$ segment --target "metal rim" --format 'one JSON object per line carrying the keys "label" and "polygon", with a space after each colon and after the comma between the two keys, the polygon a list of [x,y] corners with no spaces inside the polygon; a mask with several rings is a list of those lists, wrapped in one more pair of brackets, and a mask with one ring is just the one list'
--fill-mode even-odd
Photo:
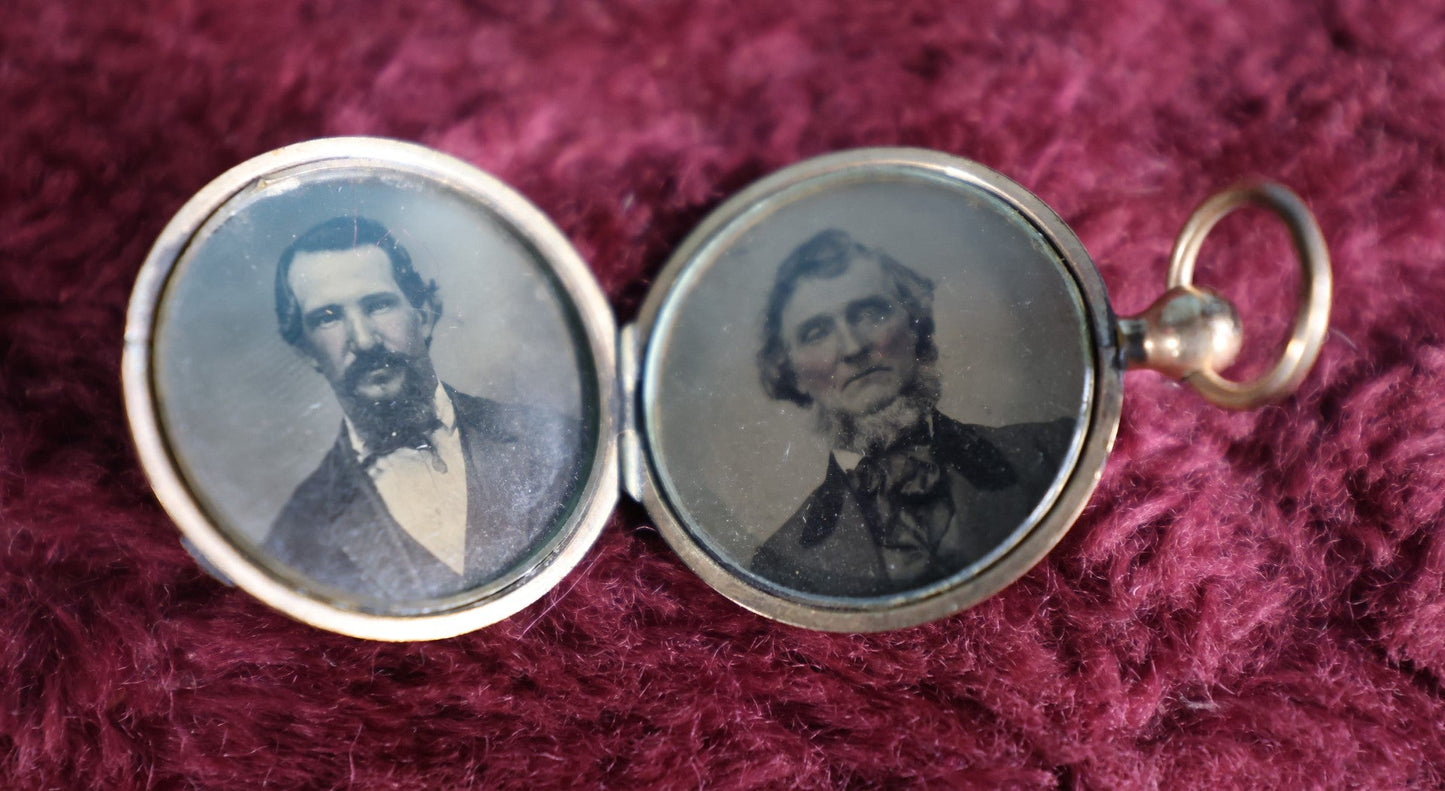
{"label": "metal rim", "polygon": [[1301,267],[1302,279],[1297,310],[1290,336],[1273,367],[1248,382],[1231,381],[1208,367],[1190,374],[1185,380],[1208,400],[1228,408],[1247,409],[1283,398],[1296,390],[1318,358],[1327,331],[1331,306],[1332,277],[1329,253],[1319,226],[1304,202],[1288,188],[1273,182],[1243,182],[1210,197],[1193,212],[1180,232],[1172,252],[1166,287],[1191,286],[1195,264],[1205,239],[1218,221],[1237,209],[1251,204],[1269,210],[1282,220],[1289,232]]}
{"label": "metal rim", "polygon": [[[617,451],[615,419],[615,322],[597,282],[567,239],[539,209],[501,181],[462,161],[419,145],[384,139],[355,137],[312,140],[264,153],[225,172],[190,199],[163,230],[141,268],[128,307],[122,363],[122,385],[128,419],[142,466],[163,506],[195,549],[235,584],[280,611],[316,627],[356,637],[390,641],[441,639],[472,631],[512,615],[541,597],[578,564],[602,530],[617,496]],[[166,443],[153,380],[153,342],[158,313],[168,281],[194,235],[209,218],[243,190],[269,175],[305,165],[340,161],[378,167],[398,174],[432,180],[475,200],[535,251],[543,266],[550,267],[577,316],[597,370],[582,373],[601,400],[591,470],[574,509],[543,555],[537,556],[505,586],[474,599],[419,614],[393,615],[360,611],[307,592],[249,556],[213,521],[176,465]]]}
{"label": "metal rim", "polygon": [[645,431],[639,432],[645,466],[642,502],[675,552],[709,585],[741,606],[765,616],[797,626],[839,632],[879,631],[916,625],[958,612],[1001,590],[1041,560],[1074,522],[1097,484],[1117,429],[1122,402],[1122,372],[1115,341],[1115,321],[1097,270],[1077,238],[1051,209],[1017,183],[982,165],[934,151],[900,148],[877,148],[843,152],[808,160],[773,174],[728,200],[687,237],[665,266],[643,305],[636,326],[641,381],[634,404],[640,427],[648,425],[648,395],[652,379],[650,357],[658,327],[688,271],[706,265],[735,226],[771,212],[782,195],[842,177],[907,173],[983,190],[1021,213],[1054,247],[1081,299],[1092,355],[1091,401],[1083,418],[1083,443],[1072,468],[1043,516],[998,559],[974,575],[927,596],[900,602],[890,599],[825,601],[759,585],[734,571],[706,550],[665,493]]}

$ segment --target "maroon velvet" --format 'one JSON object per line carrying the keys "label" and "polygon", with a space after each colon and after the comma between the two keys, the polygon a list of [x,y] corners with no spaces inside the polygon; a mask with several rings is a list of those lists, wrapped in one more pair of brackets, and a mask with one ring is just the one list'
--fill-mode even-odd
{"label": "maroon velvet", "polygon": [[[1445,783],[1445,241],[1445,17],[1438,2],[841,2],[826,0],[569,2],[9,2],[0,7],[0,704],[0,786],[38,788],[868,787],[1089,788],[1304,787],[1436,788]],[[724,600],[683,568],[638,506],[624,503],[583,565],[537,605],[485,631],[432,644],[386,645],[339,637],[295,623],[199,572],[143,479],[130,444],[118,386],[123,316],[131,284],[152,240],[188,196],[228,167],[280,144],[335,134],[377,134],[427,143],[492,171],[542,205],[590,261],[620,318],[629,319],[670,251],[724,197],[772,170],[813,155],[864,145],[918,145],[974,158],[1011,175],[1059,210],[1093,253],[1121,313],[1142,310],[1160,289],[1171,238],[1196,202],[1240,176],[1263,174],[1290,184],[1314,207],[1335,256],[1336,312],[1320,364],[1294,399],[1253,413],[1226,413],[1154,374],[1128,375],[1120,438],[1091,505],[1057,550],[1019,582],[971,611],[924,627],[877,635],[817,634],[768,622]],[[1258,364],[1283,331],[1294,280],[1284,234],[1263,217],[1228,220],[1200,273],[1242,305]]]}

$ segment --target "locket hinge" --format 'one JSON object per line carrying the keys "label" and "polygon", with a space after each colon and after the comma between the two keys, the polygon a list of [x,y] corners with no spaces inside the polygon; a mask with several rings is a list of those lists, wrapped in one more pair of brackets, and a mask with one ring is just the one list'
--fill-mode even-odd
{"label": "locket hinge", "polygon": [[623,326],[619,332],[617,362],[619,446],[619,472],[623,490],[636,501],[642,502],[646,476],[639,429],[639,401],[637,392],[640,368],[637,342],[636,323]]}

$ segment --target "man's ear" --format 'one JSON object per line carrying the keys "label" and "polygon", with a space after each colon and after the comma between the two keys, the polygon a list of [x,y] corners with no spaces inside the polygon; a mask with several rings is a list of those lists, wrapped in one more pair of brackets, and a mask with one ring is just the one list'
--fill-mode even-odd
{"label": "man's ear", "polygon": [[422,323],[425,345],[429,348],[433,337],[435,328],[439,321],[442,313],[442,302],[435,290],[435,285],[433,281],[431,292],[428,296],[422,308],[418,311],[419,319]]}

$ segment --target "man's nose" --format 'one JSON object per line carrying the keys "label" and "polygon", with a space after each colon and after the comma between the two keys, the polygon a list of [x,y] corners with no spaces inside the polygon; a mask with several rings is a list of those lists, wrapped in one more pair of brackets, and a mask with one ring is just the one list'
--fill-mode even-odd
{"label": "man's nose", "polygon": [[376,346],[378,342],[378,336],[368,317],[360,314],[350,314],[348,318],[348,330],[350,343],[355,350],[367,350]]}
{"label": "man's nose", "polygon": [[855,357],[867,350],[869,346],[869,340],[865,335],[859,332],[857,328],[845,324],[840,334],[841,343],[840,352],[845,359]]}

